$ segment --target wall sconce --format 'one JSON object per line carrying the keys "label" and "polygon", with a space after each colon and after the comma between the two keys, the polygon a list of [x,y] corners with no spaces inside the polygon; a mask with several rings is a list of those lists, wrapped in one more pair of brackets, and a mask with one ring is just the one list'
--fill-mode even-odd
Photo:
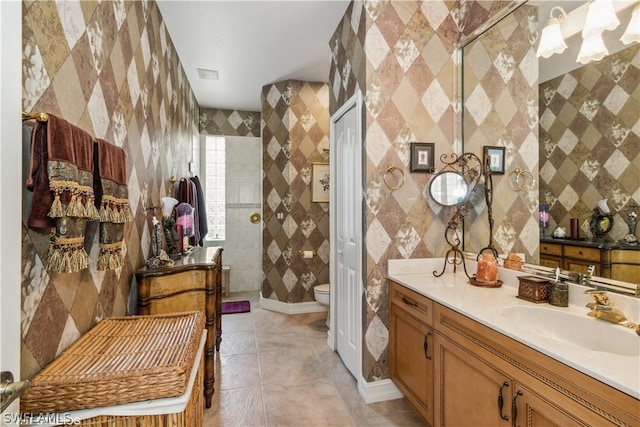
{"label": "wall sconce", "polygon": [[[562,7],[556,6],[551,9],[549,20],[541,32],[540,41],[536,55],[540,57],[547,58],[556,53],[563,53],[567,47],[565,39],[581,31],[582,39],[582,44],[576,61],[583,64],[593,61],[600,60],[609,53],[602,36],[604,31],[611,31],[621,25],[616,13],[626,9],[634,5],[630,21],[624,34],[620,39],[622,43],[627,44],[640,41],[640,0],[588,0],[582,5],[567,13]],[[629,16],[627,11],[625,18]]]}
{"label": "wall sconce", "polygon": [[603,31],[607,31],[614,30],[620,23],[616,15],[611,0],[594,0],[589,3],[586,20],[582,32],[583,42],[576,61],[585,64],[591,61],[597,61],[609,54],[602,38]]}
{"label": "wall sconce", "polygon": [[608,51],[602,38],[602,33],[591,33],[583,36],[583,41],[576,61],[585,64],[591,61],[596,61],[601,59],[608,55]]}
{"label": "wall sconce", "polygon": [[620,40],[626,45],[630,44],[634,42],[640,42],[640,1],[635,6],[632,12],[630,21],[627,28],[624,33]]}
{"label": "wall sconce", "polygon": [[[546,25],[542,31],[540,42],[537,52],[537,57],[542,57],[547,58],[556,53],[562,53],[567,47],[560,28],[561,23],[565,22],[567,15],[565,11],[561,7],[557,6],[551,9],[550,13],[550,17]],[[559,12],[558,16],[553,16],[555,10]]]}
{"label": "wall sconce", "polygon": [[617,17],[611,0],[594,0],[589,3],[586,19],[582,33],[583,37],[584,37],[593,33],[601,33],[606,30],[610,31],[615,29],[620,23]]}

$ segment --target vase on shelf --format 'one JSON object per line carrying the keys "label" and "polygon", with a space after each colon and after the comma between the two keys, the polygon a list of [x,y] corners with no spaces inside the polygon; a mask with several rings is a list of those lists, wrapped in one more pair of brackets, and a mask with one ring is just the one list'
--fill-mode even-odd
{"label": "vase on shelf", "polygon": [[550,216],[549,211],[549,206],[545,203],[539,203],[539,213],[538,215],[540,231],[540,238],[545,238],[545,230],[548,229]]}
{"label": "vase on shelf", "polygon": [[637,215],[635,211],[632,211],[629,215],[629,232],[625,235],[620,243],[624,244],[633,245],[639,245],[638,239],[636,236],[637,219]]}

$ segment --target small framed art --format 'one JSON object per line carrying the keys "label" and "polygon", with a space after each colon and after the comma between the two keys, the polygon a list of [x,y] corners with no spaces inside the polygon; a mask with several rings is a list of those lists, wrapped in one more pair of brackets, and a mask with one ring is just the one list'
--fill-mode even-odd
{"label": "small framed art", "polygon": [[505,148],[496,146],[483,146],[483,158],[488,156],[490,169],[492,174],[499,175],[504,174],[505,170]]}
{"label": "small framed art", "polygon": [[410,144],[410,172],[434,172],[434,159],[435,143],[420,143],[416,142]]}
{"label": "small framed art", "polygon": [[312,163],[311,184],[311,202],[329,202],[329,187],[330,183],[329,172],[329,163],[316,163]]}

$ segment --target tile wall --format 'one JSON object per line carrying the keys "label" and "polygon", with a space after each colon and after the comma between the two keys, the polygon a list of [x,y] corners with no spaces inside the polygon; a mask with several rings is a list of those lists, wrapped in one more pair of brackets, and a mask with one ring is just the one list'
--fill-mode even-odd
{"label": "tile wall", "polygon": [[199,129],[200,133],[210,135],[239,136],[260,137],[260,112],[255,112],[235,110],[200,108],[199,124]]}
{"label": "tile wall", "polygon": [[[30,112],[45,111],[62,117],[92,134],[118,145],[126,151],[129,198],[135,220],[126,226],[124,266],[114,271],[96,271],[95,264],[98,245],[97,224],[90,225],[86,231],[85,245],[92,261],[90,268],[71,274],[48,274],[41,263],[48,243],[48,235],[38,233],[23,226],[22,255],[22,375],[31,377],[102,318],[126,314],[133,273],[145,263],[150,251],[150,217],[144,210],[145,206],[158,205],[160,197],[166,195],[171,175],[184,176],[191,153],[192,142],[198,137],[198,106],[155,1],[106,1],[102,2],[24,1],[23,6],[23,110]],[[23,216],[27,215],[32,202],[28,191],[23,187]],[[25,124],[23,143],[28,148],[30,126]]]}
{"label": "tile wall", "polygon": [[[314,300],[313,286],[329,282],[329,204],[311,202],[311,166],[312,162],[329,163],[329,131],[329,94],[327,84],[289,80],[262,87],[263,198],[263,270],[262,297],[284,302],[295,303]],[[310,259],[305,259],[298,254],[302,251],[315,251],[317,255]]]}
{"label": "tile wall", "polygon": [[580,218],[581,237],[590,237],[589,219],[599,200],[608,199],[608,205],[614,216],[614,225],[608,237],[615,241],[621,239],[628,231],[629,215],[640,203],[640,130],[638,116],[640,109],[640,92],[637,85],[640,80],[640,48],[637,44],[597,62],[590,63],[578,69],[543,83],[540,87],[540,199],[550,205],[550,213],[553,221],[549,231],[556,225],[562,226],[569,230],[569,218]]}

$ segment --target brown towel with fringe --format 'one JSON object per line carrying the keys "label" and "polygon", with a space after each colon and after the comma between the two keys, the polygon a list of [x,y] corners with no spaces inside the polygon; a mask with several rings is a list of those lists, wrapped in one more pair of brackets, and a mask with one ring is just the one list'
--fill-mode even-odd
{"label": "brown towel with fringe", "polygon": [[70,273],[89,267],[89,258],[84,247],[84,228],[86,220],[97,219],[98,213],[94,205],[93,174],[93,156],[94,144],[91,135],[61,118],[50,114],[47,122],[36,122],[32,132],[31,145],[31,158],[26,187],[34,193],[31,209],[27,223],[30,228],[45,229],[53,227],[46,261],[47,267],[50,271]]}
{"label": "brown towel with fringe", "polygon": [[67,216],[91,219],[97,219],[97,212],[94,202],[93,179],[93,156],[94,144],[91,135],[63,119],[50,114],[47,122],[37,122],[32,131],[31,144],[31,158],[26,187],[33,192],[33,202],[27,225],[33,228],[47,228],[55,226],[54,219]]}
{"label": "brown towel with fringe", "polygon": [[122,265],[122,251],[124,228],[124,224],[133,219],[129,205],[126,172],[126,155],[123,149],[101,139],[97,139],[97,169],[96,174],[100,178],[95,191],[99,198],[97,202],[99,206],[100,232],[99,231],[100,248],[97,265],[98,270],[115,269]]}

